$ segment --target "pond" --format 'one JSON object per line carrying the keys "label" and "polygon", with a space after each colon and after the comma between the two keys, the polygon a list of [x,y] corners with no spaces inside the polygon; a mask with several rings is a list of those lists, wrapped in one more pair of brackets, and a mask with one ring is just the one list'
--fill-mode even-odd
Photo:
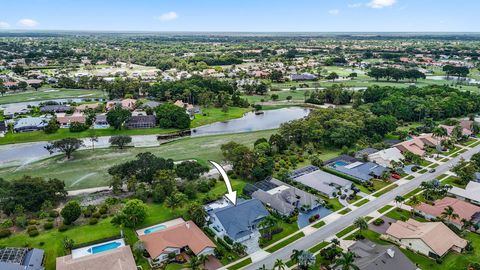
{"label": "pond", "polygon": [[470,78],[460,78],[452,76],[451,77],[443,76],[427,76],[426,79],[435,80],[437,81],[442,80],[447,80],[463,82],[475,84],[480,84],[480,81]]}
{"label": "pond", "polygon": [[304,213],[300,213],[298,217],[298,226],[300,229],[305,227],[309,225],[310,224],[309,219],[309,218],[318,214],[320,216],[319,220],[327,216],[332,213],[332,211],[322,206],[318,207],[313,209],[309,211]]}
{"label": "pond", "polygon": [[243,117],[223,122],[218,122],[192,129],[192,136],[197,136],[234,133],[248,132],[272,129],[279,128],[281,124],[306,117],[310,113],[310,109],[295,107],[291,107],[289,108],[285,108],[273,110],[262,111],[262,114],[258,114],[251,112],[246,113]]}

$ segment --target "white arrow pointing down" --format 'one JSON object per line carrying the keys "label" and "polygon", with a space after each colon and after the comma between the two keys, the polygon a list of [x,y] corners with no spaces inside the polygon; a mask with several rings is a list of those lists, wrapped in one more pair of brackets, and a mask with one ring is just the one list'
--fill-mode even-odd
{"label": "white arrow pointing down", "polygon": [[234,205],[236,205],[237,193],[237,192],[232,190],[231,184],[227,174],[223,168],[217,163],[213,161],[209,161],[219,172],[224,180],[225,183],[227,188],[228,193],[224,196]]}

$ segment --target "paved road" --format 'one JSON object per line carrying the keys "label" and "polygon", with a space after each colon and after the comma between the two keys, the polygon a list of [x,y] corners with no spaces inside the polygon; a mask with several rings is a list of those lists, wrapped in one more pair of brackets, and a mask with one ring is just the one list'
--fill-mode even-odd
{"label": "paved road", "polygon": [[449,170],[451,166],[457,163],[461,157],[468,160],[474,154],[480,151],[480,145],[473,148],[453,159],[437,167],[435,173],[426,173],[413,179],[408,182],[368,203],[331,223],[326,225],[317,231],[293,243],[261,260],[254,263],[242,269],[252,270],[256,270],[265,265],[267,269],[272,269],[275,261],[279,259],[287,261],[293,250],[306,250],[318,243],[335,234],[342,229],[351,225],[356,218],[365,216],[391,202],[396,196],[405,194],[415,189],[424,181],[431,180],[444,173]]}

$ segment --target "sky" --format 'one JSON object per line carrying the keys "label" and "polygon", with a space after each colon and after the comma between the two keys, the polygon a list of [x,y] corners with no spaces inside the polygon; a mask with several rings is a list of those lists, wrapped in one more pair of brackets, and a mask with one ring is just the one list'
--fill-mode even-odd
{"label": "sky", "polygon": [[101,31],[191,31],[200,32],[207,31],[230,32],[480,32],[480,23],[478,19],[480,0],[0,0],[0,31],[21,29],[26,30],[78,30]]}

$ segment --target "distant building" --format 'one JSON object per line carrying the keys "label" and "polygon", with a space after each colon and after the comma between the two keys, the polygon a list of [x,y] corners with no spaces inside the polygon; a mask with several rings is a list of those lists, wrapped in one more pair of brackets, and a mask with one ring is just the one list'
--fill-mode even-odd
{"label": "distant building", "polygon": [[60,125],[60,127],[65,128],[69,128],[71,124],[76,122],[77,123],[85,124],[86,122],[86,116],[81,113],[76,113],[72,115],[58,114],[57,115],[57,121]]}
{"label": "distant building", "polygon": [[392,167],[392,162],[401,162],[404,158],[404,157],[399,149],[395,147],[391,147],[391,148],[384,149],[374,153],[368,155],[368,160],[371,160],[370,161],[386,167]]}
{"label": "distant building", "polygon": [[480,182],[470,181],[466,186],[465,188],[461,188],[454,186],[448,191],[448,194],[454,196],[459,199],[476,204],[476,205],[480,205]]}
{"label": "distant building", "polygon": [[128,122],[126,123],[126,127],[131,129],[138,128],[152,128],[156,126],[156,117],[153,115],[138,115],[136,116],[132,116]]}
{"label": "distant building", "polygon": [[75,258],[71,255],[56,258],[56,270],[137,270],[137,268],[133,255],[129,246],[123,246],[116,248],[112,249],[85,256]]}
{"label": "distant building", "polygon": [[10,118],[8,119],[15,118],[16,116],[28,114],[31,110],[27,105],[12,105],[14,106],[9,106],[3,109],[3,114],[5,118]]}
{"label": "distant building", "polygon": [[44,128],[48,125],[49,118],[47,117],[28,117],[26,118],[22,118],[18,119],[14,124],[14,128],[13,126],[15,132],[26,132],[42,130]]}
{"label": "distant building", "polygon": [[45,105],[40,107],[40,111],[43,113],[64,113],[70,111],[72,108],[66,105]]}
{"label": "distant building", "polygon": [[97,114],[95,120],[94,124],[94,128],[98,128],[103,129],[101,128],[106,128],[110,127],[109,123],[107,122],[106,115],[104,114]]}
{"label": "distant building", "polygon": [[294,74],[290,75],[290,80],[295,81],[301,81],[316,80],[317,78],[318,77],[314,75],[309,73],[304,73],[302,74]]}
{"label": "distant building", "polygon": [[40,249],[18,248],[12,248],[9,247],[0,249],[0,270],[44,270],[43,264],[44,256],[44,251]]}
{"label": "distant building", "polygon": [[341,190],[348,189],[352,186],[352,182],[345,179],[321,170],[317,167],[313,166],[306,166],[308,167],[301,168],[294,171],[290,174],[290,178],[293,180],[318,191],[324,195],[329,198],[334,198],[338,192],[339,188]]}
{"label": "distant building", "polygon": [[4,137],[5,133],[6,135],[7,129],[7,125],[5,121],[0,121],[0,137]]}
{"label": "distant building", "polygon": [[434,138],[432,134],[424,134],[419,136],[414,137],[411,139],[394,145],[394,147],[398,148],[402,153],[409,152],[420,156],[424,156],[425,154],[425,148],[428,146],[432,147],[436,147],[440,143],[440,139]]}
{"label": "distant building", "polygon": [[444,197],[444,198],[434,201],[433,204],[422,203],[415,207],[414,207],[416,211],[420,213],[429,219],[440,218],[444,209],[448,207],[452,207],[454,211],[459,217],[448,220],[452,223],[459,227],[461,227],[463,223],[462,222],[463,219],[470,221],[475,214],[480,214],[480,206],[475,205],[455,198],[449,197]]}

